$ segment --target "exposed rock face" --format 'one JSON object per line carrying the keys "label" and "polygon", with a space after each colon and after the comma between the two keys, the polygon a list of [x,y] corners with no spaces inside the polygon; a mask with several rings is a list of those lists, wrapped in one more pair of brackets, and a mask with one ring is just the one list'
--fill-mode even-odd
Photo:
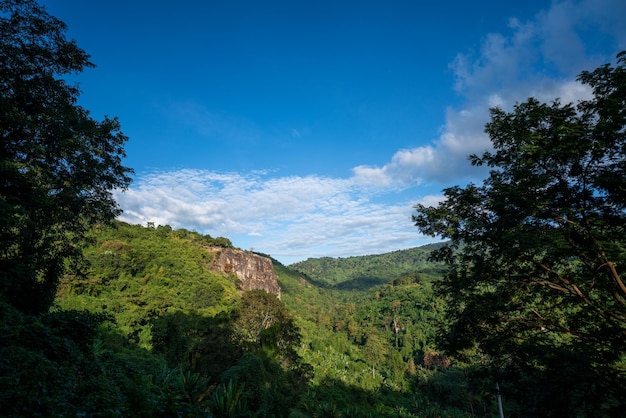
{"label": "exposed rock face", "polygon": [[253,290],[260,289],[275,295],[280,299],[281,297],[281,289],[277,281],[277,277],[273,268],[272,262],[269,258],[260,256],[252,253],[229,248],[212,247],[208,250],[220,253],[216,260],[215,269],[222,272],[235,274],[241,281],[243,290]]}

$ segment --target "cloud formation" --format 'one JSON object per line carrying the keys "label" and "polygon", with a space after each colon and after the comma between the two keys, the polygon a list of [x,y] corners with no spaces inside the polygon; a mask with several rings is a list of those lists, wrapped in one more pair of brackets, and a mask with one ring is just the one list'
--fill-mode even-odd
{"label": "cloud formation", "polygon": [[[466,100],[461,108],[447,108],[439,137],[434,141],[411,148],[398,150],[387,163],[380,165],[360,165],[353,168],[353,176],[343,179],[317,175],[276,177],[275,173],[261,172],[239,173],[220,173],[204,170],[182,170],[152,173],[138,178],[130,190],[116,196],[125,213],[120,219],[133,223],[152,223],[192,229],[215,236],[227,236],[237,246],[256,249],[272,255],[286,263],[310,257],[374,254],[419,245],[429,241],[412,226],[411,215],[416,202],[434,206],[441,197],[427,188],[435,185],[437,190],[448,185],[480,180],[484,172],[470,166],[466,156],[473,153],[480,154],[491,146],[483,127],[489,119],[489,109],[495,105],[509,111],[514,104],[532,96],[542,101],[551,101],[558,97],[563,102],[574,102],[589,96],[589,90],[575,81],[577,73],[613,60],[616,52],[626,48],[626,3],[622,0],[585,0],[581,1],[556,1],[530,21],[509,20],[509,32],[488,34],[477,52],[459,53],[449,65],[455,76],[454,91]],[[232,124],[192,106],[180,110],[191,127],[226,137],[246,137],[246,132],[229,133]],[[595,31],[600,37],[593,37],[597,44],[587,44],[581,33]],[[293,129],[290,136],[298,139],[303,132]],[[405,198],[408,191],[420,201]],[[243,131],[254,132],[254,128],[244,125]]]}
{"label": "cloud formation", "polygon": [[[364,184],[416,186],[422,184],[475,181],[485,172],[470,166],[467,160],[468,155],[482,153],[490,148],[490,142],[483,129],[489,118],[489,109],[496,106],[510,111],[514,104],[532,97],[548,102],[559,98],[564,103],[573,102],[590,97],[589,89],[574,80],[582,70],[591,70],[604,63],[613,61],[615,53],[626,48],[626,27],[624,21],[626,2],[619,0],[554,1],[549,9],[538,13],[533,20],[526,22],[511,18],[509,22],[509,33],[487,33],[478,52],[459,53],[450,65],[455,77],[454,91],[466,99],[462,109],[447,109],[441,135],[430,144],[397,151],[388,163],[381,166],[357,166],[353,170],[356,181]],[[596,32],[593,41],[597,43],[599,35],[603,42],[600,48],[583,36],[590,31]]]}
{"label": "cloud formation", "polygon": [[253,247],[287,262],[331,254],[337,256],[379,253],[422,244],[428,241],[412,227],[411,218],[413,203],[405,201],[392,204],[376,202],[379,191],[360,187],[349,180],[336,179],[317,176],[271,178],[265,173],[215,173],[208,170],[184,170],[155,173],[139,178],[131,189],[115,196],[124,212],[120,219],[135,224],[169,225],[175,228],[187,228],[215,236],[227,236],[238,246],[245,248]]}

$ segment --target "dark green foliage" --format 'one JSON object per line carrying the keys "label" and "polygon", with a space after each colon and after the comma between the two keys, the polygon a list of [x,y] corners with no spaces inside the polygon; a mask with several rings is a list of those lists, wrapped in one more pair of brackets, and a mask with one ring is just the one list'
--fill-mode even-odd
{"label": "dark green foliage", "polygon": [[232,242],[228,239],[224,237],[213,238],[209,235],[207,235],[203,238],[205,238],[207,245],[228,248],[233,248]]}
{"label": "dark green foliage", "polygon": [[253,354],[247,352],[238,362],[238,363],[223,374],[222,379],[225,384],[235,384],[237,387],[244,388],[241,398],[244,403],[254,412],[262,416],[267,416],[269,412],[271,399],[270,388],[271,388],[270,377],[266,371],[262,360]]}
{"label": "dark green foliage", "polygon": [[105,118],[101,123],[92,119],[88,111],[75,104],[80,91],[59,78],[92,66],[87,54],[64,36],[66,26],[31,0],[2,0],[0,6],[0,292],[8,302],[27,313],[44,313],[52,304],[58,282],[64,271],[66,260],[79,260],[82,237],[93,223],[111,221],[119,212],[111,193],[112,189],[128,187],[131,170],[120,164],[125,154],[123,146],[127,139],[121,132],[117,119]]}
{"label": "dark green foliage", "polygon": [[241,302],[235,312],[234,325],[235,337],[242,346],[247,346],[252,349],[259,346],[279,353],[287,358],[296,354],[286,351],[298,346],[300,337],[297,328],[285,306],[277,297],[262,290],[253,290],[244,293]]}
{"label": "dark green foliage", "polygon": [[231,418],[248,417],[251,415],[243,396],[243,388],[238,386],[230,380],[220,385],[211,395],[208,401],[208,406],[207,408],[212,417],[217,418]]}
{"label": "dark green foliage", "polygon": [[626,349],[626,287],[622,278],[626,257],[624,235],[626,221],[626,55],[621,53],[616,68],[608,65],[581,74],[580,80],[593,88],[593,98],[577,104],[541,103],[532,98],[515,106],[511,113],[493,108],[491,121],[486,128],[496,150],[471,158],[473,164],[490,166],[490,175],[481,186],[453,187],[445,190],[446,200],[437,207],[417,207],[416,223],[422,232],[453,240],[450,245],[435,253],[435,259],[448,262],[450,268],[440,288],[440,294],[447,297],[448,315],[452,323],[443,340],[451,352],[486,355],[485,367],[510,396],[519,402],[518,414],[534,416],[574,416],[578,414],[612,414],[623,401],[619,388],[626,383],[623,360]]}
{"label": "dark green foliage", "polygon": [[297,351],[301,341],[301,334],[284,304],[273,295],[261,290],[252,290],[244,293],[241,301],[234,314],[233,328],[234,327],[233,339],[247,351],[237,364],[223,374],[221,378],[223,382],[232,381],[245,388],[243,399],[254,413],[261,417],[270,416],[286,416],[289,409],[296,404],[310,376],[310,367],[304,363]]}
{"label": "dark green foliage", "polygon": [[75,311],[54,311],[38,317],[24,315],[8,304],[0,303],[0,412],[1,416],[91,416],[99,414],[107,416],[150,416],[173,413],[187,408],[174,392],[158,378],[164,365],[161,361],[143,350],[134,349],[119,338],[106,324],[107,318],[101,315]]}
{"label": "dark green foliage", "polygon": [[176,367],[182,370],[189,370],[207,377],[212,384],[218,382],[221,374],[236,363],[243,353],[243,349],[233,341],[232,321],[225,315],[219,315],[215,317],[200,315],[196,313],[173,312],[151,320],[152,343],[154,352],[162,356],[171,367]]}

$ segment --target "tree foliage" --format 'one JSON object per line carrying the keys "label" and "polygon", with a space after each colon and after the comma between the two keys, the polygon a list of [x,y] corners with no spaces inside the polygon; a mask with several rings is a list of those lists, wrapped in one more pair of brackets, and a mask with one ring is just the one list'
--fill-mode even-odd
{"label": "tree foliage", "polygon": [[177,372],[167,371],[174,379],[165,379],[165,366],[162,360],[125,342],[112,327],[106,325],[111,318],[104,315],[80,311],[60,311],[56,310],[37,316],[23,314],[10,305],[0,301],[0,412],[3,417],[44,416],[172,416],[188,407],[181,396],[183,389]]}
{"label": "tree foliage", "polygon": [[113,219],[119,212],[112,195],[112,189],[127,187],[131,170],[121,164],[125,155],[123,146],[127,139],[122,133],[117,119],[105,117],[101,122],[91,118],[88,111],[76,104],[80,91],[61,78],[93,66],[87,54],[72,41],[65,39],[65,24],[49,14],[33,0],[2,0],[0,4],[0,285],[0,292],[13,305],[26,312],[36,313],[46,311],[52,303],[58,280],[68,259],[75,259],[80,255],[79,245],[81,238],[92,224]]}
{"label": "tree foliage", "polygon": [[[521,379],[526,386],[510,388],[526,405],[526,415],[534,408],[544,416],[559,410],[568,414],[595,408],[612,408],[620,397],[617,391],[624,378],[622,361],[626,350],[626,286],[622,278],[626,261],[625,233],[626,214],[626,53],[620,53],[615,67],[607,64],[591,72],[582,72],[578,80],[592,88],[593,98],[576,104],[542,103],[532,98],[515,106],[511,113],[494,107],[486,131],[492,140],[494,151],[469,157],[473,165],[490,167],[489,177],[480,185],[456,186],[444,190],[445,200],[435,207],[418,206],[414,221],[423,233],[452,240],[449,245],[434,253],[435,259],[448,262],[450,268],[439,290],[449,301],[448,313],[453,323],[444,339],[449,349],[456,352],[477,347],[492,360],[492,365],[505,375],[500,379]],[[555,382],[558,377],[572,385],[565,391]]]}
{"label": "tree foliage", "polygon": [[[56,302],[65,309],[82,309],[114,315],[120,331],[144,348],[151,348],[151,328],[153,320],[171,317],[173,323],[177,323],[179,317],[173,314],[194,312],[202,316],[212,317],[219,313],[228,311],[239,297],[232,279],[211,271],[211,266],[214,262],[215,253],[206,250],[207,238],[200,234],[184,230],[173,230],[167,227],[148,228],[116,222],[112,227],[100,228],[90,236],[90,244],[84,247],[84,256],[89,265],[85,277],[70,269],[60,282]],[[183,344],[186,338],[180,335],[176,344]]]}

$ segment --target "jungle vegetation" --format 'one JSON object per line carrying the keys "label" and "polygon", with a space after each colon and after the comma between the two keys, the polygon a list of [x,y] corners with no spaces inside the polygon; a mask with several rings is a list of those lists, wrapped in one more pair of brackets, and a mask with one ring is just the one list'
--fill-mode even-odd
{"label": "jungle vegetation", "polygon": [[626,287],[623,282],[626,187],[626,53],[618,54],[616,64],[582,72],[578,80],[592,90],[592,98],[575,104],[541,103],[531,98],[508,112],[495,108],[486,127],[494,150],[470,157],[472,164],[491,168],[483,184],[444,189],[446,199],[435,207],[417,206],[414,220],[419,231],[447,241],[432,246],[361,257],[310,259],[287,267],[273,259],[283,299],[259,290],[243,291],[236,276],[211,269],[217,253],[208,246],[233,247],[229,239],[166,226],[130,225],[114,220],[120,212],[111,191],[128,187],[132,170],[122,164],[126,139],[116,118],[95,121],[87,110],[77,105],[78,89],[63,79],[92,65],[87,54],[64,36],[65,25],[32,0],[1,0],[0,11],[0,416],[345,417],[495,417],[500,394],[507,416],[619,416],[625,404],[621,392],[626,372]]}
{"label": "jungle vegetation", "polygon": [[235,275],[215,272],[210,268],[217,253],[205,249],[216,242],[214,238],[191,231],[114,223],[111,227],[95,226],[84,248],[86,271],[67,270],[58,287],[54,305],[45,315],[25,315],[7,303],[3,304],[3,346],[2,416],[18,416],[26,414],[54,415],[237,416],[322,416],[330,413],[345,416],[415,416],[436,415],[465,416],[473,409],[494,411],[493,394],[489,389],[473,400],[464,378],[468,366],[454,363],[437,349],[435,337],[443,316],[442,299],[434,295],[432,286],[438,277],[429,274],[441,265],[424,260],[431,250],[421,248],[361,258],[361,265],[375,266],[399,258],[416,259],[414,270],[373,288],[367,279],[363,288],[335,289],[316,285],[303,273],[273,260],[282,291],[282,300],[262,291],[240,291]]}

